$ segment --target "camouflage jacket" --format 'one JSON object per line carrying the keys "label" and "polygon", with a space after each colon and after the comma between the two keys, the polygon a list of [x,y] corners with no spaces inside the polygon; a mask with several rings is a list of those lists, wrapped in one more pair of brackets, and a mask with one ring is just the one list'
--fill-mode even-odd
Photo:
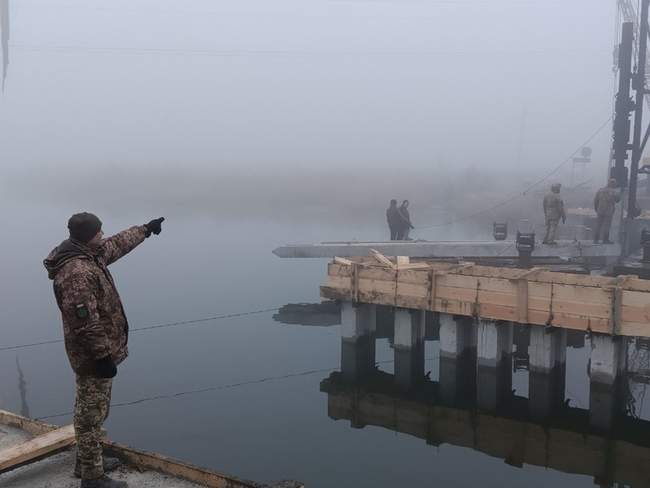
{"label": "camouflage jacket", "polygon": [[597,192],[594,201],[594,207],[597,215],[602,217],[607,216],[612,216],[615,211],[615,204],[620,201],[620,195],[617,189],[608,187],[604,187]]}
{"label": "camouflage jacket", "polygon": [[114,281],[107,267],[143,242],[146,230],[145,226],[134,226],[104,240],[98,248],[93,249],[77,241],[68,239],[55,248],[44,261],[49,278],[53,280],[54,292],[62,317],[66,351],[72,368],[77,374],[84,375],[92,374],[94,370],[94,361],[110,354],[117,365],[128,356],[128,322]]}
{"label": "camouflage jacket", "polygon": [[402,221],[397,207],[390,207],[386,210],[386,214],[388,225],[392,227],[397,227],[401,222]]}
{"label": "camouflage jacket", "polygon": [[562,199],[558,194],[551,192],[544,197],[543,204],[544,212],[546,220],[559,220],[565,217],[564,203]]}

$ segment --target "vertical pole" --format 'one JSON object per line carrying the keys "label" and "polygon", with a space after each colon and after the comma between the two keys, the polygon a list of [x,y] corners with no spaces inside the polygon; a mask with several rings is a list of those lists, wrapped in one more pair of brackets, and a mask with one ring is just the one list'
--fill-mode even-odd
{"label": "vertical pole", "polygon": [[614,167],[610,176],[616,179],[620,188],[625,188],[627,185],[625,162],[628,156],[630,129],[630,121],[629,119],[631,107],[630,92],[630,86],[632,75],[632,55],[634,28],[633,23],[627,22],[622,25],[621,41],[619,48],[619,80],[618,91],[616,96],[613,141],[613,151]]}
{"label": "vertical pole", "polygon": [[643,104],[646,90],[645,83],[648,33],[648,11],[650,4],[650,0],[642,0],[640,20],[639,45],[639,57],[637,63],[637,71],[633,81],[634,88],[636,93],[633,143],[632,152],[632,159],[630,169],[630,178],[628,208],[627,217],[629,221],[638,216],[638,211],[636,201],[639,162],[641,158],[641,133],[643,118]]}
{"label": "vertical pole", "polygon": [[[630,96],[630,85],[632,77],[632,58],[634,27],[633,22],[626,22],[622,24],[621,40],[618,51],[618,70],[619,82],[615,102],[615,110],[613,126],[613,136],[612,157],[614,161],[610,176],[616,180],[621,191],[623,200],[622,207],[626,205],[628,179],[625,164],[628,156],[630,133],[630,112],[632,108],[632,102]],[[622,256],[626,255],[627,229],[625,222],[625,212],[622,210],[619,231],[619,241],[621,245]]]}

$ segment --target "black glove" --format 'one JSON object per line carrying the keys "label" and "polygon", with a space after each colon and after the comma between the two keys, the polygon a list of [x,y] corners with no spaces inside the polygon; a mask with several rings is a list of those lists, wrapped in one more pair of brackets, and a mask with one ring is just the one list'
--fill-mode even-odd
{"label": "black glove", "polygon": [[116,376],[117,372],[117,368],[110,355],[95,361],[95,373],[96,377],[101,378],[112,378]]}
{"label": "black glove", "polygon": [[148,237],[152,234],[159,235],[162,229],[161,230],[161,225],[164,220],[165,220],[164,217],[160,217],[160,218],[152,220],[149,223],[145,224],[146,230],[147,228],[145,236]]}

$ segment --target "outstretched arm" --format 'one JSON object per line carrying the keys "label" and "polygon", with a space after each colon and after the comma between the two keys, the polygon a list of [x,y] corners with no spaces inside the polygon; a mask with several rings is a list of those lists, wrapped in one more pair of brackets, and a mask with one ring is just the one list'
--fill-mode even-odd
{"label": "outstretched arm", "polygon": [[160,234],[162,222],[166,219],[162,217],[152,220],[145,225],[135,226],[128,229],[106,239],[102,243],[102,249],[107,265],[111,264],[128,253],[144,241],[144,239],[149,237],[152,233],[156,235]]}
{"label": "outstretched arm", "polygon": [[143,242],[146,237],[147,230],[144,225],[131,227],[112,236],[104,240],[101,246],[107,265],[111,264],[119,259],[131,251],[136,247]]}

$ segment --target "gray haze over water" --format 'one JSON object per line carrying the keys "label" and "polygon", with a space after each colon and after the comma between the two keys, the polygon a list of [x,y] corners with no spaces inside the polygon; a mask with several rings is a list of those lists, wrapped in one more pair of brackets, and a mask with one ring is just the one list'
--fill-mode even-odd
{"label": "gray haze over water", "polygon": [[[6,78],[0,101],[0,311],[0,346],[61,338],[61,324],[41,259],[66,236],[65,222],[74,211],[94,211],[102,218],[107,235],[164,214],[163,234],[148,241],[112,268],[133,327],[278,306],[294,302],[316,302],[326,269],[324,261],[281,261],[270,250],[286,242],[386,238],[384,210],[390,198],[411,199],[415,226],[434,224],[488,206],[538,180],[575,151],[612,113],[615,1],[404,0],[152,1],[0,0],[10,22],[2,21]],[[273,321],[270,313],[190,327],[131,335],[131,356],[120,370],[115,389],[115,402],[211,386],[226,385],[314,370],[323,372],[114,409],[108,427],[114,439],[256,480],[295,477],[316,486],[397,486],[409,480],[414,487],[436,482],[461,486],[592,486],[591,479],[531,468],[521,471],[475,452],[449,446],[434,448],[416,439],[375,428],[359,430],[327,418],[327,400],[318,383],[339,366],[339,328],[287,326]],[[0,354],[0,407],[41,416],[71,410],[74,381],[61,344]],[[608,125],[592,141],[594,163],[580,176],[598,186],[604,182],[611,135]],[[472,220],[458,227],[422,229],[418,237],[481,238],[488,231]],[[539,193],[530,192],[514,208],[538,207]],[[391,360],[393,351],[382,342],[376,359]],[[571,169],[567,165],[551,178],[568,182]],[[427,368],[436,370],[437,352],[430,347]],[[585,391],[572,395],[585,404]]]}

